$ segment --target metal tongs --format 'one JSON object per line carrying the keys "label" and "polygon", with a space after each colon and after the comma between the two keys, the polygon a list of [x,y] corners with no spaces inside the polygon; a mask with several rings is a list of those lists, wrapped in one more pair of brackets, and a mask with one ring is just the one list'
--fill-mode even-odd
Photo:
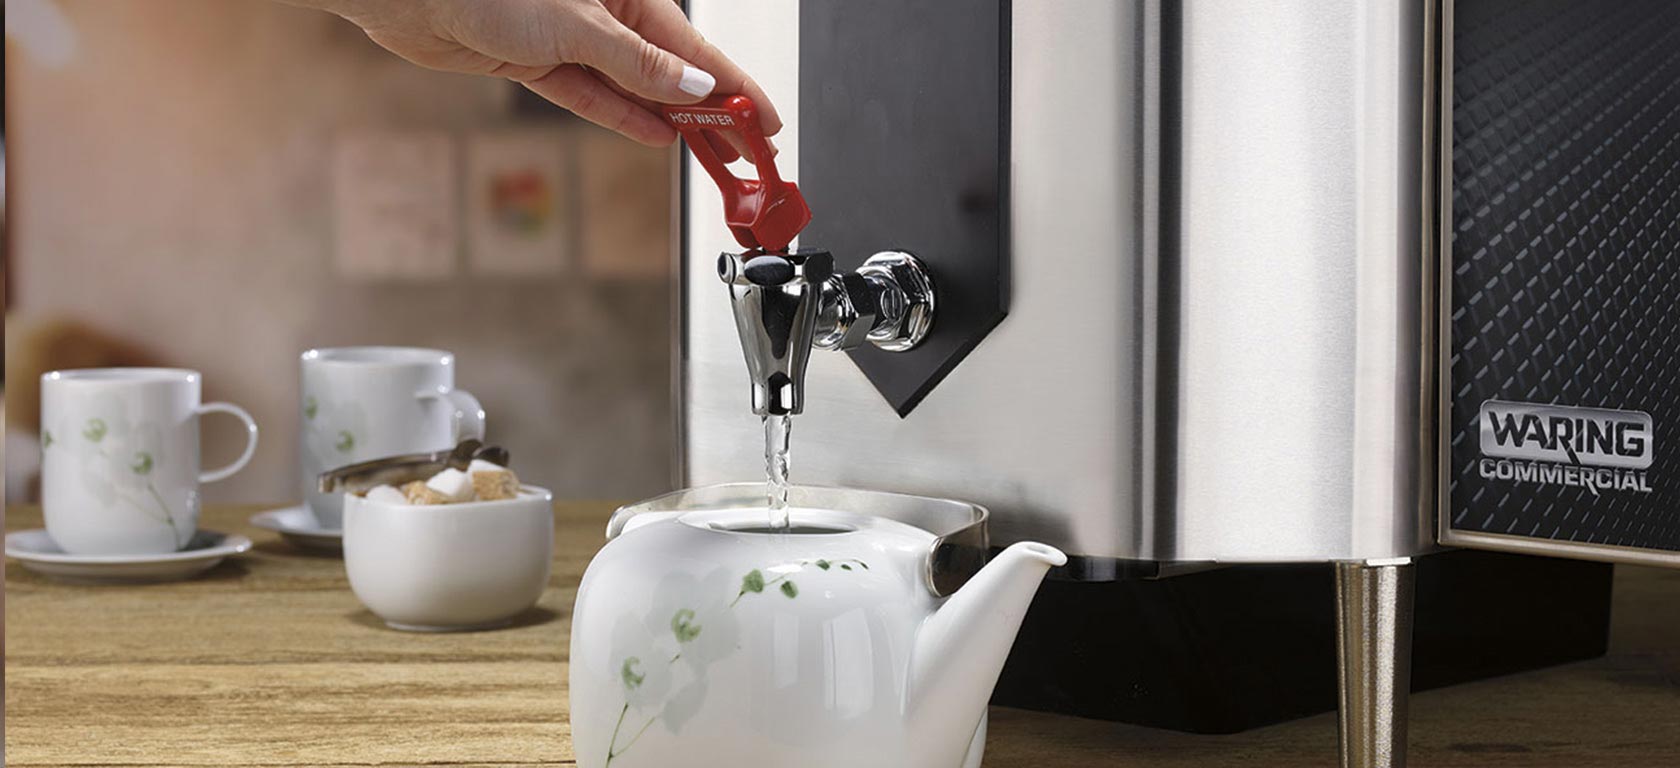
{"label": "metal tongs", "polygon": [[510,463],[508,451],[498,446],[486,446],[478,439],[466,439],[452,449],[435,452],[392,456],[344,466],[319,474],[318,491],[325,493],[343,492],[362,493],[380,485],[398,486],[417,480],[425,480],[447,468],[465,471],[473,460],[482,460],[505,467]]}

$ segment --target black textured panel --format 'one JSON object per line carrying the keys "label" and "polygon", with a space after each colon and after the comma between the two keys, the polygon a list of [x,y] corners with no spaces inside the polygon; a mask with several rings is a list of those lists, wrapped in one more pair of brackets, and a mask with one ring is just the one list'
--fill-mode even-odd
{"label": "black textured panel", "polygon": [[[1452,355],[1451,524],[1454,529],[1611,545],[1680,551],[1680,0],[1458,0],[1454,33]],[[1529,483],[1481,477],[1477,411],[1487,399],[1645,411],[1655,420],[1649,493]]]}
{"label": "black textured panel", "polygon": [[933,330],[919,347],[907,352],[886,352],[867,345],[849,354],[900,416],[907,414],[1004,317],[1007,301],[1006,203],[1008,59],[1008,0],[965,0],[959,12],[952,4],[922,0],[802,0],[800,7],[800,187],[812,209],[814,219],[801,236],[800,244],[833,252],[838,269],[853,270],[875,251],[902,250],[918,256],[932,271],[937,299]]}

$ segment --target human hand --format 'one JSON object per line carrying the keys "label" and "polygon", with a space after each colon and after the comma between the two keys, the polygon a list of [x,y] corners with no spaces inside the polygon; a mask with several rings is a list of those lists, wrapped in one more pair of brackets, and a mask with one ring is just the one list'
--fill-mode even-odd
{"label": "human hand", "polygon": [[[737,66],[701,36],[671,0],[287,0],[337,14],[360,26],[375,43],[412,62],[432,69],[495,76],[517,81],[546,99],[594,123],[652,147],[672,144],[679,134],[662,119],[656,105],[695,103],[713,92],[746,94],[757,106],[765,136],[779,132],[782,121],[762,90]],[[726,163],[740,156],[740,147],[712,141]]]}

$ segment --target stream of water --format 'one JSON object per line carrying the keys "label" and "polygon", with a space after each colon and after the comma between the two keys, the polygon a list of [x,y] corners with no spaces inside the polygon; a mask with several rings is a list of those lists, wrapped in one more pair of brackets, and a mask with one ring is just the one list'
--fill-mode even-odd
{"label": "stream of water", "polygon": [[769,526],[772,531],[786,531],[790,522],[787,509],[788,495],[789,444],[791,428],[791,417],[786,415],[766,415],[763,419],[765,447],[764,451],[767,483],[767,506],[769,513]]}

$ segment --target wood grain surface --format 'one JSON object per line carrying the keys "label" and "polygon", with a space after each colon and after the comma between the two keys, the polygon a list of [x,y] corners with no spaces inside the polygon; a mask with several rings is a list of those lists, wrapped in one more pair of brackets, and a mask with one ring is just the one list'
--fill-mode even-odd
{"label": "wood grain surface", "polygon": [[[283,765],[570,765],[566,678],[568,614],[583,567],[599,544],[612,503],[563,502],[557,505],[555,569],[537,609],[507,629],[466,634],[418,635],[388,630],[355,601],[338,558],[304,555],[245,522],[261,506],[207,509],[205,527],[249,534],[258,546],[194,581],[166,585],[92,587],[57,584],[9,562],[6,567],[6,763],[15,766],[155,765],[256,766]],[[1642,768],[1680,765],[1680,572],[1625,567],[1618,570],[1611,653],[1603,659],[1416,695],[1412,707],[1412,763],[1418,766],[1606,766]],[[1335,763],[1334,715],[1325,715],[1232,736],[1196,736],[994,707],[986,763],[989,768],[1117,766],[1329,766]],[[7,510],[7,530],[40,527],[39,509],[18,507]]]}

